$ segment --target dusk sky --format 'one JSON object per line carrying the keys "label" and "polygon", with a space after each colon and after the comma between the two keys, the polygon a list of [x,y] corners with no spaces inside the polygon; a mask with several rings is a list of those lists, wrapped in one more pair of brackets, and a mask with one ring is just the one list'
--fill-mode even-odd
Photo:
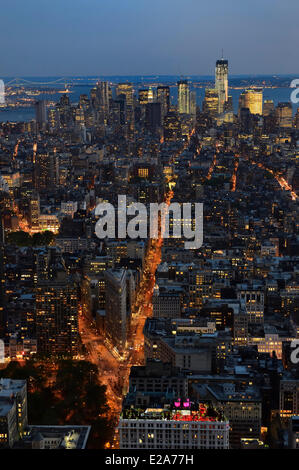
{"label": "dusk sky", "polygon": [[1,26],[0,31],[1,49],[0,76],[121,75],[143,75],[164,74],[187,75],[210,75],[214,73],[215,60],[221,57],[221,48],[228,60],[231,74],[290,74],[299,72],[298,51],[299,0],[215,0],[209,1],[189,0],[10,0],[1,4]]}

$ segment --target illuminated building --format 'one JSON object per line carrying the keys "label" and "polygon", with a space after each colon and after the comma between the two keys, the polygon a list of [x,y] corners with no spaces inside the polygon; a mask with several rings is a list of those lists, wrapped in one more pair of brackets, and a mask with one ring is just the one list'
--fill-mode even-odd
{"label": "illuminated building", "polygon": [[20,176],[20,172],[18,171],[8,171],[2,170],[1,175],[2,177],[5,181],[6,182],[9,189],[10,194],[12,195],[14,194],[14,190],[15,188],[19,188],[21,184]]}
{"label": "illuminated building", "polygon": [[292,449],[299,449],[299,416],[295,416],[290,419],[288,434],[288,447]]}
{"label": "illuminated building", "polygon": [[193,91],[190,91],[190,113],[191,115],[195,120],[196,116],[196,94],[195,90],[191,90]]}
{"label": "illuminated building", "polygon": [[129,325],[129,313],[127,309],[127,275],[125,269],[115,270],[110,269],[105,272],[105,277],[106,299],[105,305],[106,315],[106,334],[110,341],[120,354],[125,350]]}
{"label": "illuminated building", "polygon": [[180,121],[177,116],[175,112],[170,112],[165,116],[163,125],[164,131],[164,137],[165,141],[174,141],[180,138],[181,134],[181,125]]}
{"label": "illuminated building", "polygon": [[117,85],[116,89],[116,93],[118,97],[124,96],[125,98],[126,119],[126,123],[130,132],[134,132],[135,123],[134,122],[134,96],[133,87],[131,83],[121,83]]}
{"label": "illuminated building", "polygon": [[218,91],[215,89],[210,88],[206,88],[205,91],[205,97],[203,103],[203,112],[215,118],[217,116],[218,112],[218,104],[219,100],[218,95]]}
{"label": "illuminated building", "polygon": [[217,408],[221,408],[225,416],[229,422],[230,431],[229,436],[230,448],[240,448],[241,438],[259,438],[261,430],[262,406],[262,401],[258,388],[250,387],[245,387],[240,385],[236,388],[236,383],[214,384],[193,385],[195,393],[195,397],[200,396],[201,400],[211,402]]}
{"label": "illuminated building", "polygon": [[243,345],[247,345],[248,341],[248,316],[246,311],[243,307],[238,310],[234,310],[233,321],[233,326],[234,344],[242,346]]}
{"label": "illuminated building", "polygon": [[11,400],[10,397],[1,399],[0,396],[0,448],[4,448],[13,447],[14,443],[19,439],[19,436],[17,430],[16,414],[17,416],[16,402]]}
{"label": "illuminated building", "polygon": [[225,103],[228,99],[228,61],[223,59],[217,60],[216,64],[215,75],[215,88],[218,94],[218,113],[220,114],[224,112]]}
{"label": "illuminated building", "polygon": [[49,230],[53,232],[54,233],[58,233],[60,225],[59,221],[56,215],[54,214],[41,214],[39,217],[39,229],[40,231]]}
{"label": "illuminated building", "polygon": [[47,110],[46,101],[44,100],[39,100],[41,101],[37,101],[35,106],[36,114],[36,121],[38,128],[38,129],[43,130],[45,127],[47,123]]}
{"label": "illuminated building", "polygon": [[35,179],[35,186],[37,190],[45,192],[50,190],[56,187],[56,185],[59,180],[59,164],[58,157],[55,151],[50,151],[45,148],[42,148],[37,151],[34,163]]}
{"label": "illuminated building", "polygon": [[35,191],[33,191],[29,201],[29,218],[30,226],[31,230],[35,231],[39,231],[39,227],[40,207],[40,201],[39,194]]}
{"label": "illuminated building", "polygon": [[48,111],[48,125],[50,129],[51,130],[55,130],[59,128],[60,124],[60,119],[59,112],[56,106],[53,108],[49,108]]}
{"label": "illuminated building", "polygon": [[[251,345],[256,346],[259,353],[267,354],[272,355],[274,351],[277,359],[282,359],[282,339],[280,339],[279,335],[274,332],[266,333],[266,326],[265,329],[265,337],[257,337],[253,336],[249,338],[248,344]],[[271,330],[271,328],[268,329]]]}
{"label": "illuminated building", "polygon": [[148,102],[152,102],[154,99],[154,93],[152,88],[150,87],[149,86],[148,95]]}
{"label": "illuminated building", "polygon": [[157,89],[157,101],[161,103],[161,108],[162,120],[166,116],[169,111],[170,101],[170,91],[169,86],[158,86]]}
{"label": "illuminated building", "polygon": [[78,321],[78,290],[77,286],[72,278],[68,276],[60,258],[53,251],[43,273],[43,276],[38,278],[36,289],[36,330],[38,353],[40,355],[48,355],[56,357],[76,357],[78,353],[79,342]]}
{"label": "illuminated building", "polygon": [[[12,422],[15,422],[18,437],[22,437],[25,429],[28,423],[27,396],[27,385],[26,380],[13,380],[9,378],[0,378],[0,411],[1,409],[1,402],[7,400],[15,404],[15,415]],[[1,438],[3,436],[2,421],[0,418],[0,446],[3,441]]]}
{"label": "illuminated building", "polygon": [[72,217],[72,219],[75,213],[78,209],[78,202],[76,201],[69,201],[65,202],[61,202],[61,214]]}
{"label": "illuminated building", "polygon": [[97,107],[99,114],[99,122],[102,123],[107,123],[109,112],[109,85],[107,81],[101,81],[96,84],[96,89]]}
{"label": "illuminated building", "polygon": [[293,119],[292,116],[293,111],[292,110],[292,104],[287,102],[285,103],[278,103],[277,107],[276,107],[275,111],[277,126],[283,128],[291,128]]}
{"label": "illuminated building", "polygon": [[52,425],[29,425],[26,430],[20,448],[39,450],[45,450],[43,449],[51,450],[55,449],[62,450],[81,449],[85,449],[87,444],[88,439],[91,428],[91,426],[71,425],[64,425],[60,426]]}
{"label": "illuminated building", "polygon": [[265,100],[263,104],[263,116],[269,116],[273,113],[275,109],[273,100]]}
{"label": "illuminated building", "polygon": [[172,404],[158,406],[155,404],[151,405],[150,399],[149,395],[141,394],[139,398],[141,404],[124,406],[121,415],[119,422],[119,427],[120,449],[229,449],[229,422],[222,414],[213,408],[208,409],[206,405],[192,402],[188,399],[177,398]]}
{"label": "illuminated building", "polygon": [[288,419],[294,416],[299,416],[299,380],[293,379],[285,379],[283,378],[280,382],[279,409],[280,407],[280,417],[284,419]]}
{"label": "illuminated building", "polygon": [[297,108],[297,111],[295,115],[295,128],[298,129],[299,129],[299,108]]}
{"label": "illuminated building", "polygon": [[242,108],[248,108],[250,113],[253,114],[262,115],[263,107],[263,89],[261,88],[249,88],[240,94],[239,101],[239,113]]}
{"label": "illuminated building", "polygon": [[248,315],[248,323],[263,324],[264,320],[264,293],[262,289],[257,287],[251,286],[245,284],[238,286],[238,294],[237,292],[238,299],[245,303],[246,311]]}
{"label": "illuminated building", "polygon": [[148,93],[148,89],[139,89],[138,93],[139,103],[141,105],[146,105],[149,101]]}
{"label": "illuminated building", "polygon": [[181,114],[190,114],[190,94],[188,82],[187,80],[181,80],[177,82],[178,90],[178,113]]}

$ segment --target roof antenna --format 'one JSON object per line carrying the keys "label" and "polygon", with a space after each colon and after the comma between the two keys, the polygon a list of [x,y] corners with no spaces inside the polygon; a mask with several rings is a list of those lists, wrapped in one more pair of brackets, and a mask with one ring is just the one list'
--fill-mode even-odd
{"label": "roof antenna", "polygon": [[222,61],[223,59],[223,47],[222,49]]}

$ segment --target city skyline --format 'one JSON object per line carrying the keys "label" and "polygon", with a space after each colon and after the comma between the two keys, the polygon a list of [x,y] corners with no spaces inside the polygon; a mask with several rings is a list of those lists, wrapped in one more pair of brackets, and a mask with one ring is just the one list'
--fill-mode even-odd
{"label": "city skyline", "polygon": [[224,4],[218,0],[212,6],[200,5],[193,0],[182,2],[165,0],[161,5],[155,0],[151,2],[131,0],[124,2],[117,0],[104,5],[96,0],[65,2],[52,1],[50,5],[41,5],[35,0],[30,0],[25,3],[15,0],[8,5],[2,6],[3,23],[0,34],[1,44],[8,53],[2,58],[1,76],[55,76],[98,75],[102,76],[117,75],[203,75],[213,73],[215,56],[221,58],[221,49],[230,62],[231,74],[296,74],[297,61],[295,43],[297,30],[296,19],[299,12],[299,4],[292,0],[286,5],[278,1],[251,2],[244,5],[232,0]]}
{"label": "city skyline", "polygon": [[299,75],[295,74],[298,6],[294,0],[215,1],[210,4],[193,0],[109,0],[53,0],[49,2],[13,0],[1,10],[3,55],[0,68],[0,448],[19,451],[87,449],[106,450],[97,454],[104,463],[135,467],[150,464],[202,464],[202,451],[239,450],[299,450],[299,330],[298,221],[299,179]]}

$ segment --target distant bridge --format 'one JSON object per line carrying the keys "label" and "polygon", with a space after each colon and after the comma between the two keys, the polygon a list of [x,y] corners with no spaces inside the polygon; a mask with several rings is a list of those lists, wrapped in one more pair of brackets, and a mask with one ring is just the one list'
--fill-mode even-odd
{"label": "distant bridge", "polygon": [[5,86],[22,86],[26,85],[41,86],[45,85],[49,86],[54,85],[63,85],[67,88],[71,81],[64,77],[62,77],[55,80],[45,82],[39,81],[33,81],[22,78],[14,78],[8,82],[5,83]]}

